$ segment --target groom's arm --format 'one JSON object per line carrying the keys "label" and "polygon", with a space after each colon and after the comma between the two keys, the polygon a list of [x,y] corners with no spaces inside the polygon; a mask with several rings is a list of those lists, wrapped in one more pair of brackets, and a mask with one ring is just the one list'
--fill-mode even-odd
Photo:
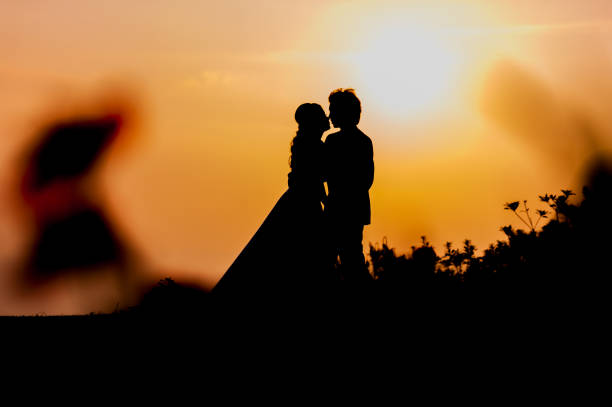
{"label": "groom's arm", "polygon": [[374,178],[374,170],[373,151],[373,147],[371,139],[366,135],[361,146],[360,163],[359,183],[361,188],[367,191],[371,188]]}
{"label": "groom's arm", "polygon": [[366,155],[368,164],[367,165],[367,169],[366,173],[367,173],[366,181],[367,189],[369,190],[373,184],[374,176],[374,170],[373,151],[373,147],[372,142],[370,138],[366,136],[367,138],[367,142]]}

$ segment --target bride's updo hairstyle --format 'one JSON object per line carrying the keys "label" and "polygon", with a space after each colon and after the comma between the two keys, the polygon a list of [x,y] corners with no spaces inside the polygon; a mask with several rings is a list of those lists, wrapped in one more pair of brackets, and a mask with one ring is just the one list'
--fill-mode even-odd
{"label": "bride's updo hairstyle", "polygon": [[322,107],[315,103],[304,103],[298,107],[295,113],[295,119],[298,124],[298,136],[300,133],[300,131],[316,130],[321,124],[321,118],[325,117],[325,113]]}
{"label": "bride's updo hairstyle", "polygon": [[318,141],[320,140],[320,136],[326,129],[324,127],[324,121],[328,121],[326,115],[323,109],[319,104],[313,103],[304,103],[297,108],[294,116],[298,125],[298,129],[296,135],[293,139],[291,145],[290,167],[294,170],[296,162],[296,158],[302,155],[302,149],[307,148],[308,142],[305,143],[308,135],[312,133]]}

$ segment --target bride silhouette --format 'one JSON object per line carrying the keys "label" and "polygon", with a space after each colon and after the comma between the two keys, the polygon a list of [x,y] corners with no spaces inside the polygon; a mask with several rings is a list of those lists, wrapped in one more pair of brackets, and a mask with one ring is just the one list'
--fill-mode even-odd
{"label": "bride silhouette", "polygon": [[333,256],[330,251],[323,219],[322,203],[325,199],[325,189],[323,183],[325,163],[322,136],[330,127],[328,118],[320,105],[312,103],[306,103],[299,106],[295,113],[295,119],[298,125],[297,133],[291,144],[290,172],[288,176],[288,189],[279,199],[260,227],[211,292],[220,297],[251,299],[258,297],[264,300],[281,297],[288,298],[297,298],[303,296],[314,296],[323,289],[330,286],[333,280]]}

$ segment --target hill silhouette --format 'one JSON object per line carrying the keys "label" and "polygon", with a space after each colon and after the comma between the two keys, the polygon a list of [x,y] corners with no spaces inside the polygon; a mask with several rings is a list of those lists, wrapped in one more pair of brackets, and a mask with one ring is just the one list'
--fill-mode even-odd
{"label": "hill silhouette", "polygon": [[599,170],[583,192],[584,198],[578,203],[572,191],[543,195],[538,198],[550,208],[544,212],[531,213],[526,202],[510,202],[504,206],[526,221],[526,229],[503,226],[506,239],[492,243],[479,257],[473,244],[467,239],[459,249],[448,243],[442,252],[438,252],[425,238],[407,254],[398,254],[385,240],[380,246],[369,244],[368,261],[373,278],[371,286],[357,290],[341,281],[328,296],[300,297],[300,302],[286,302],[289,297],[259,299],[256,295],[248,295],[244,301],[216,297],[197,287],[163,279],[145,295],[139,305],[110,314],[92,314],[83,316],[2,318],[8,332],[35,332],[35,337],[47,337],[50,333],[65,346],[78,338],[85,343],[137,352],[143,342],[169,352],[165,359],[178,349],[189,359],[205,350],[222,366],[256,357],[261,366],[278,359],[293,367],[287,355],[321,363],[342,359],[344,368],[384,358],[390,361],[409,354],[411,362],[435,372],[437,367],[466,366],[484,362],[488,372],[508,373],[504,366],[529,366],[536,362],[557,374],[571,370],[566,364],[580,359],[581,355],[598,356],[606,337],[603,333],[609,282],[606,247],[612,222],[609,214],[612,180],[612,171]]}

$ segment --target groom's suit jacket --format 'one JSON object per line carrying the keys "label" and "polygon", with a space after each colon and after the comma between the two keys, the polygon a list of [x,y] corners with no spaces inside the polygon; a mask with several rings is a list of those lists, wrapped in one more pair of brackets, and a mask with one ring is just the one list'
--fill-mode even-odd
{"label": "groom's suit jacket", "polygon": [[373,148],[371,139],[356,127],[348,130],[344,129],[338,132],[328,135],[325,141],[326,165],[326,179],[328,186],[328,196],[325,208],[326,213],[338,222],[366,225],[370,224],[371,216],[369,190],[372,185],[374,176]]}

